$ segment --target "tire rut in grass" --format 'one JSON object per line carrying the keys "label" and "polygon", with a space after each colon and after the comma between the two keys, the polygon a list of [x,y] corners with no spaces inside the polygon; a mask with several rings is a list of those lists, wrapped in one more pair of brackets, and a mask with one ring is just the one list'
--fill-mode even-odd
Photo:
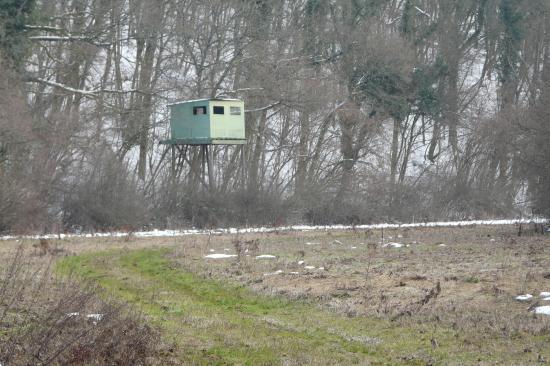
{"label": "tire rut in grass", "polygon": [[[115,292],[123,295],[124,299],[135,304],[156,321],[174,339],[182,335],[181,349],[194,343],[201,350],[193,356],[193,362],[207,363],[280,364],[289,360],[299,363],[334,364],[364,363],[373,350],[360,342],[351,341],[331,330],[326,330],[319,327],[296,324],[296,319],[313,315],[314,308],[303,304],[294,304],[284,299],[260,297],[243,288],[225,285],[215,281],[202,279],[173,267],[162,251],[154,250],[142,250],[119,253],[101,261],[88,257],[87,266],[95,269],[101,282],[108,281]],[[267,316],[278,321],[266,321]]]}

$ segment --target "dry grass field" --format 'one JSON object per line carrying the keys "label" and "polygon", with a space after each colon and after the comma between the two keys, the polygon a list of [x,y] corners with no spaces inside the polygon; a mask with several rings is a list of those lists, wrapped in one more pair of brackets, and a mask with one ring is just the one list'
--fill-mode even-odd
{"label": "dry grass field", "polygon": [[[545,364],[550,362],[550,316],[534,314],[535,307],[549,305],[539,294],[550,291],[550,236],[535,234],[525,227],[520,237],[516,226],[403,229],[360,231],[283,233],[165,238],[111,238],[51,240],[46,250],[32,240],[3,242],[1,252],[4,257],[22,245],[34,266],[52,260],[62,278],[70,274],[82,280],[91,280],[103,288],[99,298],[115,298],[140,312],[145,322],[161,333],[162,343],[156,347],[157,358],[149,363],[284,365],[319,364],[411,364],[415,365],[504,364]],[[519,301],[514,298],[522,293],[535,295],[528,301]],[[228,258],[206,258],[214,254],[222,254]]]}
{"label": "dry grass field", "polygon": [[[549,323],[525,310],[543,301],[521,302],[514,299],[517,295],[528,293],[535,295],[550,290],[550,236],[517,236],[517,227],[506,227],[444,228],[432,229],[386,230],[382,241],[382,232],[356,232],[293,234],[272,235],[255,238],[259,244],[256,252],[232,259],[203,259],[209,252],[236,254],[238,242],[245,246],[254,239],[246,237],[193,242],[191,246],[181,246],[174,255],[183,266],[193,271],[217,278],[238,281],[260,292],[294,298],[311,298],[349,316],[366,315],[397,319],[434,320],[445,321],[457,328],[470,327],[507,334],[524,331],[536,334],[547,331]],[[274,255],[276,259],[255,259],[260,254]],[[400,243],[402,247],[395,248],[391,243]]]}

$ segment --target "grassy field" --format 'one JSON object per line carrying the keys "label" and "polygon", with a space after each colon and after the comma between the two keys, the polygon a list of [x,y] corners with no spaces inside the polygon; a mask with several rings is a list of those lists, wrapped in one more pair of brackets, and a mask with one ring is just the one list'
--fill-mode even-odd
{"label": "grassy field", "polygon": [[[531,308],[545,303],[536,296],[530,303],[513,300],[517,294],[550,291],[550,239],[544,236],[516,236],[517,227],[503,227],[397,230],[381,232],[352,232],[272,234],[266,235],[194,237],[163,239],[81,239],[51,243],[58,251],[57,271],[64,276],[70,274],[101,284],[104,297],[113,297],[131,304],[142,313],[147,322],[160,330],[164,345],[159,363],[219,365],[349,365],[440,365],[545,364],[550,358],[550,317],[532,314]],[[208,259],[204,257],[211,253],[238,254],[226,259]],[[256,259],[263,254],[274,255],[269,259]],[[398,249],[388,243],[403,244]]]}

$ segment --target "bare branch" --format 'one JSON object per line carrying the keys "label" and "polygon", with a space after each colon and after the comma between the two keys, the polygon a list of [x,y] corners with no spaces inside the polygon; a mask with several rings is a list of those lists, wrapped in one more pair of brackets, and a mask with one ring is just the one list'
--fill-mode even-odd
{"label": "bare branch", "polygon": [[25,29],[30,30],[39,30],[49,32],[65,32],[66,30],[62,28],[49,26],[37,25],[24,25]]}
{"label": "bare branch", "polygon": [[88,37],[80,36],[32,36],[28,38],[33,41],[56,42],[84,42],[92,44],[99,47],[107,47],[111,46],[111,43],[105,42],[96,42],[92,39]]}
{"label": "bare branch", "polygon": [[45,84],[49,86],[53,87],[67,91],[71,93],[78,94],[88,97],[93,98],[97,97],[99,90],[87,90],[77,89],[55,82],[40,78],[29,76],[27,76],[26,81],[29,82],[36,82]]}
{"label": "bare branch", "polygon": [[430,15],[426,12],[418,7],[419,6],[414,6],[417,11],[421,14],[429,18],[430,18]]}
{"label": "bare branch", "polygon": [[270,109],[279,105],[280,103],[281,105],[281,101],[277,101],[277,102],[271,104],[264,107],[253,109],[243,111],[246,113],[256,112]]}

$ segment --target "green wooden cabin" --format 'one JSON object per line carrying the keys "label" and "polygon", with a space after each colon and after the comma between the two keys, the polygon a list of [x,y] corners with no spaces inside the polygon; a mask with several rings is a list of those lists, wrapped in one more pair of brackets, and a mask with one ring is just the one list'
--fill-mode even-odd
{"label": "green wooden cabin", "polygon": [[207,144],[243,144],[246,142],[245,131],[244,102],[237,99],[211,98],[178,102],[169,105],[171,114],[170,124],[171,130],[170,140],[164,141],[162,143],[171,144],[202,145]]}

